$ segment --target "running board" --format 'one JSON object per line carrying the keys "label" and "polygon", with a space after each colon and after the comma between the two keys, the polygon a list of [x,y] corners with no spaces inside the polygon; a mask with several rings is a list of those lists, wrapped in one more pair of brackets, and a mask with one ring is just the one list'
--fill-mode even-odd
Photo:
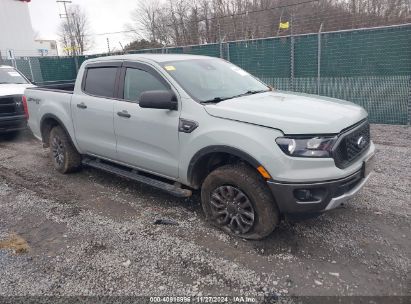
{"label": "running board", "polygon": [[134,170],[127,170],[101,161],[97,159],[84,158],[82,161],[82,164],[88,166],[108,172],[126,178],[151,186],[169,193],[177,197],[189,197],[192,195],[192,191],[188,189],[184,189],[180,187],[152,178],[140,174]]}

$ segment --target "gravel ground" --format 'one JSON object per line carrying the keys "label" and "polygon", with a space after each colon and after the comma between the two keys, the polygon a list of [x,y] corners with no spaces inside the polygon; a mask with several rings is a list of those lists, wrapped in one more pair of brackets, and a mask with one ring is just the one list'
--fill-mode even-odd
{"label": "gravel ground", "polygon": [[[0,242],[15,234],[27,241],[29,248],[26,253],[17,253],[12,250],[0,249],[0,296],[21,295],[52,295],[65,296],[88,295],[237,295],[348,296],[352,295],[371,296],[393,295],[410,296],[410,277],[411,151],[410,128],[405,126],[372,125],[372,133],[377,149],[376,170],[363,190],[343,208],[331,211],[317,218],[297,223],[285,222],[265,241],[246,241],[229,236],[207,224],[201,211],[198,194],[189,199],[179,199],[145,186],[89,168],[70,175],[62,175],[54,171],[48,158],[48,150],[44,150],[39,142],[26,133],[16,140],[0,139]],[[176,220],[180,225],[153,225],[154,220],[164,218]]]}

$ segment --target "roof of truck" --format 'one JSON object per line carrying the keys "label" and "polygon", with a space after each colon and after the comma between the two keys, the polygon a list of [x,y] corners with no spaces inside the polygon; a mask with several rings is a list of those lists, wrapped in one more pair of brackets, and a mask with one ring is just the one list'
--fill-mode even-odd
{"label": "roof of truck", "polygon": [[0,65],[0,68],[10,68],[14,69],[14,67],[5,65]]}
{"label": "roof of truck", "polygon": [[89,60],[90,62],[97,61],[124,60],[140,60],[153,61],[159,63],[163,62],[183,60],[194,59],[198,59],[215,58],[213,57],[196,55],[178,54],[155,54],[145,53],[143,54],[130,54],[124,55],[108,56],[95,58]]}

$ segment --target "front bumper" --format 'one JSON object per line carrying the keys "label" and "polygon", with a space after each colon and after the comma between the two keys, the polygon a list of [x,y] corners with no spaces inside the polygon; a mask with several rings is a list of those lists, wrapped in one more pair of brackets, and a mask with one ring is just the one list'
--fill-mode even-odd
{"label": "front bumper", "polygon": [[[310,183],[284,183],[272,181],[267,182],[270,189],[282,214],[314,214],[333,209],[338,207],[351,198],[362,188],[369,178],[373,165],[373,161],[374,155],[373,155],[365,161],[361,169],[353,174],[341,179],[336,180]],[[310,198],[300,199],[298,194],[302,190],[311,193]]]}
{"label": "front bumper", "polygon": [[25,115],[14,115],[16,116],[0,117],[0,133],[6,133],[16,131],[23,130],[27,128],[27,121],[25,117]]}

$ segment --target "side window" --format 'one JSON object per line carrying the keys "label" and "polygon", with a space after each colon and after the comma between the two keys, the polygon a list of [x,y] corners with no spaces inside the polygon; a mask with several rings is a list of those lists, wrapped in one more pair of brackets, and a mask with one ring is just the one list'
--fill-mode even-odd
{"label": "side window", "polygon": [[100,68],[91,68],[87,69],[87,73],[84,86],[84,91],[89,94],[104,97],[110,97],[110,98],[114,97],[114,89],[115,85],[116,75],[118,68],[116,67],[104,67]]}
{"label": "side window", "polygon": [[124,99],[131,101],[138,101],[140,96],[144,91],[157,90],[168,90],[168,88],[159,80],[151,74],[145,71],[133,68],[127,68],[126,71],[124,86]]}

